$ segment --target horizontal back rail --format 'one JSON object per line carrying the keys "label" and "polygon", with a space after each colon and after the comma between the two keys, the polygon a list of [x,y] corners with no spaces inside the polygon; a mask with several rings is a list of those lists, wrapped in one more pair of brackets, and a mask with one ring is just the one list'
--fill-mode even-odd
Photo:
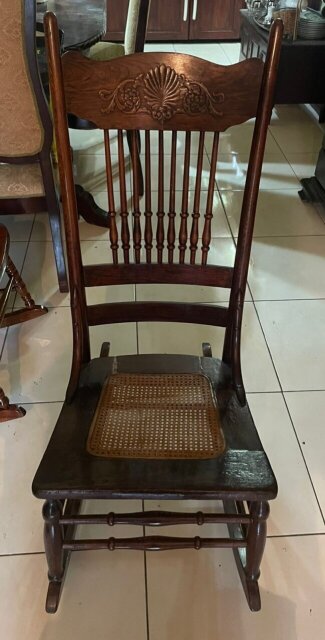
{"label": "horizontal back rail", "polygon": [[148,321],[175,322],[179,322],[212,325],[226,327],[229,319],[229,312],[227,308],[214,305],[188,304],[161,302],[125,302],[123,303],[107,303],[95,305],[91,305],[87,307],[87,319],[90,326],[105,324]]}
{"label": "horizontal back rail", "polygon": [[85,286],[90,287],[120,284],[171,284],[177,282],[177,284],[193,284],[203,286],[230,288],[232,283],[233,271],[233,267],[215,266],[210,266],[204,267],[199,265],[195,266],[185,264],[179,265],[164,264],[164,269],[161,265],[155,264],[122,264],[120,265],[103,264],[99,265],[88,265],[83,267]]}

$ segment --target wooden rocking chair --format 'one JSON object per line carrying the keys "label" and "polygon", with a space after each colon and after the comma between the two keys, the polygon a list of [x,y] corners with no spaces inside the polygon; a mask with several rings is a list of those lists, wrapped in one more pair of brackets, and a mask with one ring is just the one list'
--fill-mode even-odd
{"label": "wooden rocking chair", "polygon": [[[2,225],[0,225],[0,281],[7,273],[8,281],[5,287],[1,292],[0,301],[0,328],[9,327],[40,316],[47,313],[47,308],[41,305],[36,305],[19,273],[9,255],[9,246],[10,240],[8,230]],[[23,408],[15,404],[10,404],[9,400],[0,386],[0,422],[2,422],[24,416],[26,412]],[[10,293],[15,290],[25,304],[23,309],[6,310],[8,304]]]}
{"label": "wooden rocking chair", "polygon": [[[260,609],[258,580],[266,536],[266,522],[269,512],[268,501],[276,497],[278,486],[248,409],[241,373],[240,340],[243,307],[258,190],[282,37],[282,23],[276,20],[271,31],[267,60],[252,59],[226,67],[181,54],[137,54],[107,62],[90,61],[77,52],[66,53],[61,60],[55,15],[47,14],[45,19],[67,245],[73,330],[73,362],[66,400],[47,449],[33,481],[33,493],[44,501],[45,546],[48,563],[49,586],[46,607],[49,613],[57,609],[70,551],[92,549],[129,549],[154,550],[215,547],[232,547],[250,609]],[[94,123],[104,131],[110,223],[111,263],[82,266],[67,122],[68,112]],[[219,132],[256,116],[234,267],[208,265]],[[99,359],[90,357],[89,326],[120,322],[165,321],[213,325],[226,328],[222,360],[213,358],[210,347],[204,343],[202,357],[175,355],[143,355],[108,357],[108,343],[104,343]],[[161,302],[130,302],[87,305],[85,288],[132,283],[200,285],[230,289],[229,307],[204,304]],[[97,523],[163,526],[180,523],[201,524],[227,522],[230,538],[145,536],[128,538],[74,539],[76,525]],[[123,514],[89,515],[80,512],[81,500],[120,499],[198,499],[224,502],[224,513],[193,514],[156,511]],[[123,135],[123,129],[132,130],[132,154],[137,155],[137,131],[145,131],[145,192],[143,212],[139,195],[137,163],[133,163],[133,202],[130,222],[126,188]],[[110,129],[118,129],[121,216],[117,217],[115,210],[110,149]],[[153,215],[151,132],[158,133],[158,205]],[[188,233],[190,167],[193,163],[191,146],[192,132],[199,132],[195,163],[194,200],[191,225]],[[210,170],[203,172],[205,132],[214,133]],[[176,156],[179,130],[186,133],[183,159]],[[207,203],[202,215],[200,203],[202,183],[207,191]],[[176,180],[177,160],[183,163],[182,187]],[[182,190],[181,210],[176,213],[176,187]],[[163,197],[166,187],[169,191],[167,215]]]}

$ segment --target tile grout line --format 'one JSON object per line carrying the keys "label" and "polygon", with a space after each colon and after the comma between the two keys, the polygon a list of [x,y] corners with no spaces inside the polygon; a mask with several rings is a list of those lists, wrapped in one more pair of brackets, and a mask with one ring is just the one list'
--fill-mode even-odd
{"label": "tile grout line", "polygon": [[307,462],[306,458],[304,454],[303,449],[298,436],[290,410],[285,397],[285,395],[283,392],[283,398],[291,423],[299,448],[306,468],[309,479],[311,484],[320,513],[325,525],[325,514],[322,509],[316,490],[313,481]]}

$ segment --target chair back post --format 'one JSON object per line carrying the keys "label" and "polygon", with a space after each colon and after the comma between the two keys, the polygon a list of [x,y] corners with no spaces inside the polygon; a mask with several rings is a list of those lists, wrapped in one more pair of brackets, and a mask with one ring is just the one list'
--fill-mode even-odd
{"label": "chair back post", "polygon": [[225,336],[223,355],[223,360],[231,366],[234,379],[234,385],[244,402],[240,360],[240,341],[243,307],[246,287],[258,195],[264,153],[268,128],[274,103],[274,94],[277,70],[279,61],[283,34],[283,22],[277,18],[273,24],[271,29],[267,54],[264,66],[263,75],[250,155],[242,206],[232,286],[229,305],[230,317]]}
{"label": "chair back post", "polygon": [[124,43],[125,49],[125,53],[128,54],[140,52],[143,52],[145,42],[147,27],[150,5],[151,0],[129,0],[129,4],[127,18]]}
{"label": "chair back post", "polygon": [[74,186],[73,170],[67,120],[61,62],[59,33],[56,16],[51,12],[46,12],[44,20],[49,66],[50,79],[52,90],[51,94],[56,134],[56,139],[59,162],[60,179],[66,237],[71,300],[71,308],[73,331],[73,357],[71,375],[66,398],[71,399],[76,388],[78,381],[82,364],[88,362],[90,358],[89,329],[86,319],[86,303],[82,269],[82,264],[79,237],[77,205]]}

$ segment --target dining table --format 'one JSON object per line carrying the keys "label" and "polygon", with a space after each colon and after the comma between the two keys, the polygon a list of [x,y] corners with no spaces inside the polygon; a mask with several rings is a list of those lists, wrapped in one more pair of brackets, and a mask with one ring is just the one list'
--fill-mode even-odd
{"label": "dining table", "polygon": [[55,13],[57,17],[59,27],[63,33],[63,39],[62,46],[64,51],[71,49],[84,49],[88,48],[99,40],[106,31],[106,0],[48,0],[44,2],[37,2],[37,21],[42,22],[45,11],[50,11]]}

